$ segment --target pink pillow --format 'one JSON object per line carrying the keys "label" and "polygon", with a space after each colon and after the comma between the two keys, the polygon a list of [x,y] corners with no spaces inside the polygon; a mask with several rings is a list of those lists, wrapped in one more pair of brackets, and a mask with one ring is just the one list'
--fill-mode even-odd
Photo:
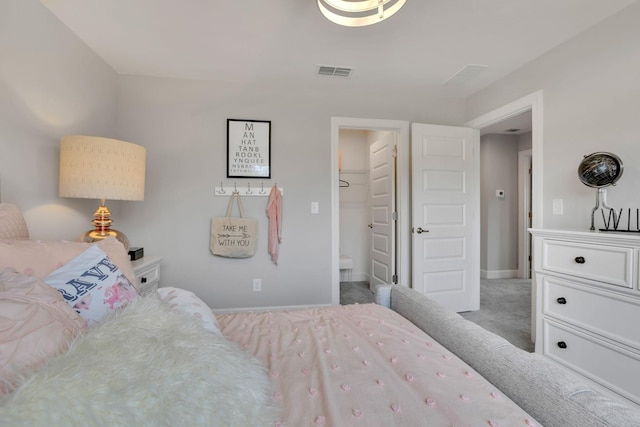
{"label": "pink pillow", "polygon": [[0,239],[29,239],[29,233],[28,228],[21,211],[17,206],[7,203],[0,203]]}
{"label": "pink pillow", "polygon": [[108,314],[127,305],[130,301],[138,297],[137,291],[131,282],[111,260],[103,250],[96,245],[92,245],[86,250],[55,271],[50,274],[44,279],[47,284],[60,292],[67,303],[86,321],[88,326],[92,326],[99,322]]}
{"label": "pink pillow", "polygon": [[[13,240],[0,240],[0,270],[11,267],[24,274],[37,277],[43,278],[89,248],[93,243],[66,241]],[[107,253],[109,257],[125,275],[131,283],[136,284],[136,278],[127,252],[121,242],[114,237],[109,237],[94,244]]]}
{"label": "pink pillow", "polygon": [[40,279],[18,273],[13,269],[6,269],[0,272],[0,395],[10,390],[19,375],[39,366],[48,358],[61,353],[66,350],[73,338],[85,328],[84,320],[68,306],[57,291],[46,284]]}

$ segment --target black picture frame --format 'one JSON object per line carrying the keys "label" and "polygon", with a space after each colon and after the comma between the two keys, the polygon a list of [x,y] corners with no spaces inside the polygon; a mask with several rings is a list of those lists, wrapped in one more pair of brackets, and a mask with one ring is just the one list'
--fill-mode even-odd
{"label": "black picture frame", "polygon": [[227,119],[227,178],[271,178],[271,121],[261,120]]}

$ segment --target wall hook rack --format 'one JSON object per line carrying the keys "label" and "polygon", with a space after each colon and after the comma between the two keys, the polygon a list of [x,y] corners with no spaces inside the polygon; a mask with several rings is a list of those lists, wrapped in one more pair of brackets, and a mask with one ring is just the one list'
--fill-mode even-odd
{"label": "wall hook rack", "polygon": [[[251,182],[247,182],[246,186],[240,185],[236,182],[231,185],[225,185],[221,180],[220,186],[216,186],[214,192],[214,196],[230,196],[235,193],[236,193],[242,196],[250,196],[265,197],[269,196],[270,192],[270,187],[265,188],[264,182],[261,182],[259,187],[251,185]],[[283,193],[283,187],[278,187],[282,195]],[[277,186],[277,182],[275,185]]]}

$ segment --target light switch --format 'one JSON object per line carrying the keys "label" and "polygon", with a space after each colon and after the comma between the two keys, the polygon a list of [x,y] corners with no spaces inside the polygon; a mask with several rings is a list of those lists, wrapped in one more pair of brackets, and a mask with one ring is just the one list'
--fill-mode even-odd
{"label": "light switch", "polygon": [[319,203],[317,202],[311,202],[311,213],[314,214],[318,214],[319,212]]}
{"label": "light switch", "polygon": [[552,210],[554,215],[563,215],[563,199],[553,199],[552,202]]}
{"label": "light switch", "polygon": [[496,192],[495,193],[497,198],[504,198],[505,196],[505,191],[503,190],[496,190]]}

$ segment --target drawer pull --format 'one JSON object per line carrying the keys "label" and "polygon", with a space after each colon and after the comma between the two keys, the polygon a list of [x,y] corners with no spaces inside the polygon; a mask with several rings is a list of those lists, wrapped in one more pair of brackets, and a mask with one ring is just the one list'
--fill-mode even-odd
{"label": "drawer pull", "polygon": [[564,297],[561,297],[557,298],[557,303],[560,304],[566,304],[567,302],[567,301]]}
{"label": "drawer pull", "polygon": [[558,347],[562,349],[566,349],[567,348],[567,344],[563,341],[561,341],[557,343]]}
{"label": "drawer pull", "polygon": [[143,284],[147,282],[147,278],[145,277],[141,277],[140,280],[141,283]]}
{"label": "drawer pull", "polygon": [[575,258],[575,262],[579,264],[584,264],[586,262],[584,257],[580,256],[579,256]]}

